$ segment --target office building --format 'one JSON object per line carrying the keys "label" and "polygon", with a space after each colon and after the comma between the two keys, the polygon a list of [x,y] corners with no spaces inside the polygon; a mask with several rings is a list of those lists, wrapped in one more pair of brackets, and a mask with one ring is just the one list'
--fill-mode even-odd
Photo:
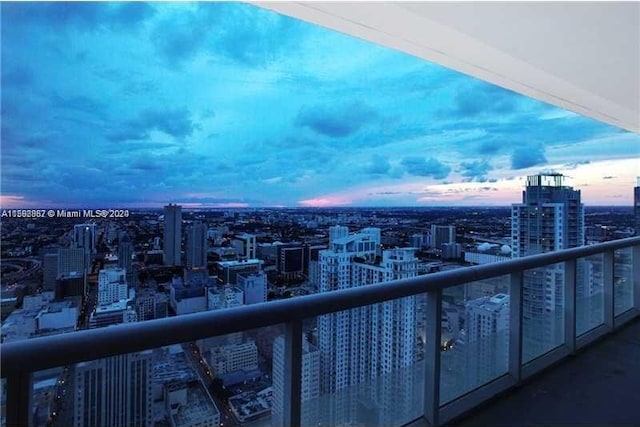
{"label": "office building", "polygon": [[279,245],[278,248],[277,269],[280,277],[286,280],[293,280],[302,278],[304,270],[304,249],[300,243],[293,243],[291,244],[287,244]]}
{"label": "office building", "polygon": [[87,267],[85,256],[85,252],[83,248],[60,248],[58,258],[58,275],[68,275],[71,273],[75,273],[84,275]]}
{"label": "office building", "polygon": [[166,384],[164,388],[164,395],[165,405],[171,427],[220,427],[220,413],[208,392],[201,382],[193,381],[176,381]]}
{"label": "office building", "polygon": [[125,270],[126,274],[126,280],[130,287],[135,287],[137,283],[137,276],[133,269],[132,264],[134,253],[134,248],[128,235],[124,234],[119,241],[118,246],[118,261],[117,266]]}
{"label": "office building", "polygon": [[235,343],[214,347],[210,352],[210,356],[209,363],[216,376],[219,377],[229,373],[241,370],[246,371],[250,371],[258,369],[258,350],[254,341],[248,338],[245,342]]}
{"label": "office building", "polygon": [[57,299],[61,299],[69,297],[85,297],[87,290],[86,285],[86,275],[76,272],[72,272],[67,274],[60,274],[56,280],[55,285],[55,294]]}
{"label": "office building", "polygon": [[[320,397],[320,384],[319,380],[320,372],[320,351],[303,337],[302,351],[301,403],[302,401],[301,416],[301,425],[305,426],[310,425],[314,425],[318,419],[318,403],[317,401]],[[287,378],[285,372],[285,345],[283,336],[277,336],[273,342],[272,377],[273,397],[271,426],[286,427],[284,416],[284,389]]]}
{"label": "office building", "polygon": [[220,261],[215,262],[214,269],[218,279],[219,284],[226,285],[226,284],[235,285],[237,284],[237,275],[243,275],[259,273],[261,270],[262,261],[258,259],[250,259],[246,260]]}
{"label": "office building", "polygon": [[72,246],[76,248],[83,248],[89,257],[88,259],[90,262],[91,256],[95,255],[96,251],[97,236],[96,235],[96,224],[90,223],[85,224],[78,224],[74,226],[72,240]]}
{"label": "office building", "polygon": [[186,264],[188,268],[202,268],[207,267],[207,252],[208,248],[207,231],[207,226],[200,221],[196,221],[188,228],[187,238]]}
{"label": "office building", "polygon": [[80,363],[75,366],[74,395],[74,427],[92,426],[115,427],[125,426],[132,427],[153,427],[152,388],[151,374],[152,350],[127,354]]}
{"label": "office building", "polygon": [[126,271],[122,268],[111,268],[100,270],[98,277],[98,305],[105,305],[122,300],[126,300],[128,297],[128,285],[126,281]]}
{"label": "office building", "polygon": [[242,274],[237,274],[237,287],[243,292],[245,305],[267,302],[267,278],[265,272],[260,272],[258,273],[253,273],[244,275]]}
{"label": "office building", "polygon": [[410,247],[414,247],[419,250],[421,249],[424,243],[424,235],[420,233],[417,233],[410,236]]}
{"label": "office building", "polygon": [[257,236],[245,233],[234,236],[234,238],[231,242],[231,244],[236,250],[241,259],[255,259],[256,257],[257,244],[256,243],[256,237]]}
{"label": "office building", "polygon": [[125,323],[137,322],[138,320],[136,311],[130,304],[130,300],[120,300],[120,301],[98,306],[95,309],[90,315],[89,320],[89,325],[90,329],[110,326]]}
{"label": "office building", "polygon": [[431,225],[430,232],[430,244],[431,248],[441,250],[443,244],[455,243],[456,239],[456,230],[455,226],[447,226]]}
{"label": "office building", "polygon": [[59,255],[56,251],[56,253],[48,253],[43,256],[43,290],[48,291],[55,290],[56,280],[58,276],[58,263]]}
{"label": "office building", "polygon": [[191,277],[187,276],[185,270],[185,276],[186,280],[180,277],[173,277],[170,287],[169,300],[170,306],[176,315],[190,314],[207,310],[207,291],[206,282],[200,281],[195,279],[196,275],[191,281]]}
{"label": "office building", "polygon": [[181,254],[182,228],[182,207],[174,204],[170,204],[164,207],[164,223],[163,246],[163,260],[165,265],[182,265]]}
{"label": "office building", "polygon": [[[516,258],[580,246],[584,245],[584,211],[580,191],[564,185],[564,176],[557,173],[550,173],[528,176],[521,204],[512,204],[512,258]],[[563,315],[564,307],[564,264],[558,264],[546,268],[526,270],[524,276],[523,301],[524,336],[523,357],[527,361],[554,347],[564,339]],[[583,297],[584,290],[580,285],[576,291],[579,297]]]}
{"label": "office building", "polygon": [[138,321],[150,320],[168,317],[169,298],[167,294],[160,292],[153,288],[138,288],[135,300],[135,308]]}

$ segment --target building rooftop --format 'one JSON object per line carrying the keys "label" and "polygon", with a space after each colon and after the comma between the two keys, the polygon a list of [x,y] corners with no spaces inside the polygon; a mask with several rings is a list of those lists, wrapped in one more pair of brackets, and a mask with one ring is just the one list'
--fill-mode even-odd
{"label": "building rooftop", "polygon": [[196,381],[192,381],[187,384],[180,384],[176,387],[185,387],[187,392],[186,406],[181,405],[175,413],[171,415],[174,423],[176,427],[200,425],[208,418],[219,416],[219,412],[217,408],[202,386],[200,382]]}
{"label": "building rooftop", "polygon": [[251,264],[259,264],[263,262],[259,259],[248,259],[246,260],[237,260],[221,261],[217,261],[217,265],[218,264],[223,267],[231,267],[244,265]]}

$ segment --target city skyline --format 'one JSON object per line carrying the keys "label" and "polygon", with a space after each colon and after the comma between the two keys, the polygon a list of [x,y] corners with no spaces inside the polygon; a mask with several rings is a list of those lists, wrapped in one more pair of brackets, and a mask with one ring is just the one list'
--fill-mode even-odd
{"label": "city skyline", "polygon": [[417,58],[247,4],[127,3],[3,3],[2,8],[2,110],[1,207],[161,207],[170,202],[189,207],[464,206],[509,205],[520,199],[524,177],[549,168],[573,177],[567,184],[580,189],[585,205],[631,205],[640,149],[639,136],[522,96]]}

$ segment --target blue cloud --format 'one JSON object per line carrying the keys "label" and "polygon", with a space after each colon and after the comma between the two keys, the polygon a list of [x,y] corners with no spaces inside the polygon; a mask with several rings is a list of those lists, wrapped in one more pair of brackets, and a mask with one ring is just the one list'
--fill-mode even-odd
{"label": "blue cloud", "polygon": [[325,106],[303,107],[298,114],[295,120],[296,125],[302,127],[307,127],[319,134],[331,137],[338,138],[345,137],[353,134],[365,126],[375,121],[378,117],[377,111],[360,102],[353,102],[353,103],[327,107]]}
{"label": "blue cloud", "polygon": [[491,114],[504,114],[511,113],[517,110],[520,97],[512,92],[494,85],[482,82],[475,82],[470,91],[468,87],[463,87],[456,95],[454,99],[454,108],[449,114],[454,116],[468,118]]}
{"label": "blue cloud", "polygon": [[486,175],[494,168],[485,160],[479,161],[463,162],[460,164],[461,170],[461,175],[467,178],[472,181],[484,182],[487,180]]}
{"label": "blue cloud", "polygon": [[112,141],[137,140],[145,139],[149,137],[149,131],[156,130],[161,131],[176,138],[184,138],[189,136],[193,133],[197,126],[192,120],[190,112],[185,109],[168,109],[164,110],[148,110],[143,112],[135,119],[129,120],[123,123],[115,130],[107,134],[107,138]]}
{"label": "blue cloud", "polygon": [[513,151],[511,158],[511,168],[514,170],[522,169],[534,166],[546,164],[547,162],[544,145],[540,144],[535,144],[530,146],[525,145],[516,147]]}
{"label": "blue cloud", "polygon": [[424,157],[404,157],[401,163],[407,173],[411,175],[428,177],[430,176],[436,179],[444,179],[449,175],[451,168],[447,165],[434,158],[425,159]]}
{"label": "blue cloud", "polygon": [[366,166],[365,171],[370,174],[379,175],[386,174],[390,171],[391,167],[389,160],[385,156],[374,154],[372,157],[371,162]]}

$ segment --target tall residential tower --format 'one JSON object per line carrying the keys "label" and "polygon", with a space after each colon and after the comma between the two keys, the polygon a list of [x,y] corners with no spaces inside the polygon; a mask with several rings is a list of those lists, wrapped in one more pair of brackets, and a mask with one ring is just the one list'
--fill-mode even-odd
{"label": "tall residential tower", "polygon": [[[408,410],[411,404],[412,382],[410,368],[415,360],[416,329],[415,298],[410,297],[318,317],[320,361],[320,393],[334,395],[336,399],[320,412],[329,418],[325,421],[330,425],[359,422],[356,416],[358,407],[373,402],[377,405],[385,405],[385,409],[380,412],[381,416],[393,418],[399,411]],[[330,292],[336,290],[371,285],[392,280],[417,276],[417,260],[414,254],[415,248],[386,250],[379,256],[380,228],[366,228],[355,234],[348,234],[347,227],[330,227],[329,249],[319,252],[320,281],[319,292]],[[392,419],[382,419],[375,422],[384,425],[392,424]]]}
{"label": "tall residential tower", "polygon": [[[512,257],[515,258],[565,249],[584,245],[584,207],[582,203],[580,190],[576,190],[564,184],[565,177],[558,173],[542,173],[537,175],[528,176],[522,203],[512,205]],[[565,273],[563,264],[557,264],[549,267],[525,271],[523,294],[524,342],[523,357],[528,361],[561,343],[564,338],[564,285]]]}

